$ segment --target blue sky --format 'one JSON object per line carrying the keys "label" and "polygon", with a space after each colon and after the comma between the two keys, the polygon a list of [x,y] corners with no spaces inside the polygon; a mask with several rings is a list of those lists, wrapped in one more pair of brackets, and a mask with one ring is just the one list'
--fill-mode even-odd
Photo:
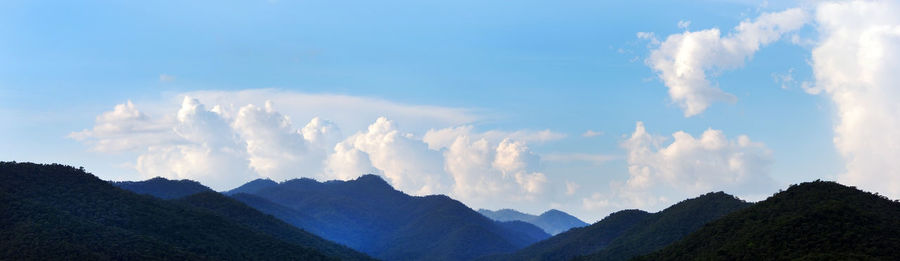
{"label": "blue sky", "polygon": [[[302,129],[314,115],[335,123],[343,133],[337,139],[373,158],[371,170],[391,177],[361,139],[348,141],[383,115],[402,133],[410,133],[411,142],[422,142],[428,131],[470,125],[473,141],[491,131],[502,133],[488,139],[492,152],[517,131],[532,133],[548,130],[556,136],[545,139],[520,138],[539,159],[528,162],[523,170],[502,169],[495,154],[493,167],[512,188],[505,192],[468,194],[448,168],[447,148],[436,146],[429,153],[446,156],[427,168],[443,173],[444,190],[405,189],[410,193],[450,193],[473,207],[513,207],[535,213],[557,207],[592,222],[619,208],[640,207],[655,210],[692,195],[696,192],[663,185],[649,197],[667,199],[651,204],[628,203],[617,197],[616,187],[630,178],[629,165],[638,165],[623,144],[636,132],[636,122],[642,122],[649,134],[672,141],[672,134],[681,131],[698,138],[708,129],[719,130],[733,143],[743,134],[769,152],[751,175],[766,175],[776,184],[742,192],[743,183],[713,182],[699,187],[736,193],[756,200],[792,183],[819,179],[840,179],[849,158],[835,146],[835,128],[839,123],[831,88],[820,95],[810,95],[800,83],[816,82],[813,52],[824,40],[816,21],[781,35],[778,40],[764,45],[736,68],[712,69],[706,76],[714,86],[737,97],[736,102],[714,102],[700,114],[689,117],[668,92],[667,85],[647,59],[660,45],[638,37],[637,32],[653,32],[660,42],[669,35],[718,28],[724,37],[743,21],[753,21],[762,15],[797,7],[810,14],[819,12],[820,6],[803,2],[697,1],[687,4],[670,1],[568,1],[549,3],[541,1],[453,1],[439,2],[403,1],[244,1],[226,4],[210,1],[107,2],[3,1],[0,6],[0,114],[7,122],[0,126],[0,160],[58,162],[84,167],[104,179],[143,179],[153,175],[216,180],[225,178],[164,169],[135,167],[139,158],[168,140],[115,150],[98,149],[95,142],[105,139],[96,129],[101,115],[131,100],[135,109],[160,122],[174,122],[185,95],[196,99],[209,110],[218,104],[206,97],[216,96],[236,104],[235,112],[248,102],[264,108],[264,100],[273,100],[271,113],[290,116],[292,130]],[[355,97],[385,104],[360,107],[372,116],[344,115],[332,109],[350,104],[333,104],[318,107],[292,103],[306,100],[291,95]],[[544,187],[537,193],[513,177],[519,173],[536,179],[542,173]],[[212,182],[225,187],[253,177],[272,177],[253,164],[250,175],[235,175],[234,182]],[[240,151],[247,147],[247,131],[234,127]],[[512,201],[492,200],[504,193],[527,195]],[[412,116],[416,110],[434,111],[442,117]],[[296,177],[349,178],[311,172]],[[333,144],[326,144],[318,163],[333,153]],[[784,84],[774,78],[789,72],[793,80]],[[590,155],[605,162],[585,160],[576,155]],[[564,184],[576,184],[573,194],[562,188]],[[589,130],[603,133],[593,137],[581,136]],[[414,176],[408,184],[428,184]],[[607,203],[588,207],[590,199]],[[444,108],[463,118],[447,117]],[[92,130],[82,139],[72,134]],[[387,111],[385,103],[403,107]],[[241,90],[260,92],[252,98]],[[233,119],[220,114],[233,127]]]}

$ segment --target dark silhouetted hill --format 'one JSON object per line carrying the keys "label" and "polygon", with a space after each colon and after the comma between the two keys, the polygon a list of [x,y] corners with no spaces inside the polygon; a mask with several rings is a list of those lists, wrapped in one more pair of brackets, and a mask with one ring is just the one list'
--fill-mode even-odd
{"label": "dark silhouetted hill", "polygon": [[732,212],[746,207],[751,204],[724,193],[717,192],[682,201],[659,212],[650,214],[639,210],[626,210],[614,213],[592,225],[586,227],[573,229],[535,244],[512,254],[497,256],[494,260],[568,260],[581,256],[592,254],[592,257],[604,260],[626,260],[635,256],[650,253],[682,238],[709,222]]}
{"label": "dark silhouetted hill", "polygon": [[635,259],[640,260],[900,260],[900,202],[893,201],[878,195],[865,192],[833,182],[816,181],[792,186],[786,190],[743,210],[731,214],[709,224],[682,240],[652,254]]}
{"label": "dark silhouetted hill", "polygon": [[683,238],[707,224],[728,214],[746,208],[752,204],[739,199],[731,195],[721,192],[706,194],[695,198],[682,201],[648,217],[621,235],[604,248],[589,256],[589,260],[627,260],[637,256],[647,254],[660,249]]}
{"label": "dark silhouetted hill", "polygon": [[341,245],[326,240],[282,221],[270,215],[265,214],[234,199],[216,192],[210,191],[196,194],[175,200],[175,202],[210,211],[215,214],[225,217],[240,224],[265,233],[286,242],[315,249],[329,256],[337,257],[343,260],[374,260],[366,255]]}
{"label": "dark silhouetted hill", "polygon": [[313,249],[284,241],[211,212],[120,189],[81,170],[61,165],[46,165],[27,163],[1,162],[0,168],[0,228],[0,260],[33,260],[60,259],[85,260],[168,259],[186,260],[327,260],[332,259]]}

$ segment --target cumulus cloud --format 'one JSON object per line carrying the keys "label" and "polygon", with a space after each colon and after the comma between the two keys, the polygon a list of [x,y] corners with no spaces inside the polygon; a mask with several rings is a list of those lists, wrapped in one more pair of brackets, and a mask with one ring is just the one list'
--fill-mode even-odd
{"label": "cumulus cloud", "polygon": [[[614,182],[611,186],[614,196],[630,204],[628,207],[657,207],[671,197],[684,198],[715,190],[722,190],[739,195],[754,195],[767,193],[776,186],[768,174],[772,162],[771,153],[764,144],[751,141],[749,137],[742,135],[734,139],[728,139],[721,130],[708,129],[698,138],[681,131],[672,134],[672,143],[666,144],[667,138],[650,134],[645,128],[643,122],[638,122],[634,131],[629,138],[622,143],[622,147],[626,150],[629,176],[625,182]],[[597,202],[596,198],[587,201]]]}
{"label": "cumulus cloud", "polygon": [[[718,28],[696,31],[686,31],[682,33],[670,35],[653,50],[646,62],[650,66],[669,89],[670,98],[684,110],[684,116],[689,117],[702,113],[712,102],[734,102],[737,98],[721,89],[710,81],[707,74],[739,67],[761,47],[778,40],[784,34],[801,28],[807,23],[808,15],[804,10],[796,8],[774,13],[764,13],[753,21],[747,20],[740,23],[731,34],[723,36]],[[649,33],[639,33],[637,37],[657,41],[654,35]],[[679,22],[679,27],[685,28],[690,24]]]}
{"label": "cumulus cloud", "polygon": [[[344,164],[353,163],[354,167],[341,167],[329,170],[330,174],[337,178],[359,176],[360,173],[348,173],[344,171],[355,171],[374,168],[378,170],[398,189],[417,195],[445,193],[447,181],[442,168],[442,158],[440,153],[429,149],[427,144],[399,131],[394,123],[386,118],[380,117],[363,132],[358,133],[348,138],[337,145],[335,154],[329,158],[329,166],[337,166]],[[351,160],[347,163],[342,163],[343,160]]]}
{"label": "cumulus cloud", "polygon": [[836,119],[834,144],[846,162],[846,172],[838,176],[839,181],[887,194],[892,197],[900,197],[900,142],[900,102],[900,77],[897,73],[900,69],[900,15],[900,4],[892,1],[851,1],[836,3],[822,3],[817,7],[816,16],[820,40],[812,52],[812,62],[816,80],[815,87],[805,87],[810,93],[825,93],[836,105]]}
{"label": "cumulus cloud", "polygon": [[[194,179],[219,190],[229,189],[255,178],[264,177],[280,180],[302,177],[348,180],[370,172],[381,175],[396,188],[413,195],[448,194],[461,198],[495,202],[497,198],[513,201],[532,200],[544,191],[547,176],[539,170],[541,158],[528,148],[527,142],[545,142],[561,139],[566,135],[548,130],[489,131],[475,132],[473,126],[461,124],[443,129],[430,129],[423,138],[401,130],[396,122],[385,117],[377,117],[360,131],[348,137],[344,137],[337,123],[314,116],[304,125],[295,125],[292,115],[309,115],[303,112],[282,113],[293,108],[306,108],[295,104],[279,104],[266,99],[259,103],[238,103],[242,101],[256,101],[259,95],[267,93],[288,102],[314,102],[312,98],[292,93],[265,90],[235,92],[232,98],[220,92],[204,93],[209,99],[226,103],[214,103],[210,108],[194,96],[182,95],[179,103],[156,108],[157,114],[150,115],[141,111],[130,101],[98,116],[93,128],[70,134],[72,138],[83,142],[96,151],[112,153],[128,152],[137,154],[133,167],[145,178],[157,176],[180,179]],[[470,119],[462,110],[440,109],[427,113],[430,107],[390,105],[401,118],[436,117],[451,115],[446,119],[428,120],[452,124],[456,116]],[[346,102],[353,100],[372,103],[364,110],[374,110],[386,105],[378,101],[367,101],[363,98],[325,96],[326,100]]]}
{"label": "cumulus cloud", "polygon": [[177,138],[169,131],[172,125],[170,121],[152,119],[135,107],[131,100],[123,104],[116,105],[112,111],[105,112],[96,117],[93,129],[70,133],[69,137],[89,144],[92,151],[107,152],[116,152],[144,148],[159,142],[171,141]]}
{"label": "cumulus cloud", "polygon": [[146,151],[137,158],[136,168],[145,177],[152,177],[159,176],[176,179],[191,179],[203,181],[207,185],[214,188],[222,189],[251,180],[259,176],[249,170],[245,147],[236,136],[226,121],[214,112],[206,110],[204,105],[197,100],[185,96],[181,107],[177,113],[177,120],[172,130],[179,140],[172,143],[161,142],[147,147]]}
{"label": "cumulus cloud", "polygon": [[233,122],[232,126],[245,142],[251,168],[261,175],[279,180],[283,180],[300,176],[307,177],[319,174],[322,169],[322,162],[328,152],[322,145],[314,144],[324,142],[314,140],[325,137],[319,132],[329,127],[320,126],[329,124],[315,117],[303,130],[298,130],[293,127],[289,118],[275,111],[271,102],[266,102],[264,109],[253,105],[246,105],[239,110]]}

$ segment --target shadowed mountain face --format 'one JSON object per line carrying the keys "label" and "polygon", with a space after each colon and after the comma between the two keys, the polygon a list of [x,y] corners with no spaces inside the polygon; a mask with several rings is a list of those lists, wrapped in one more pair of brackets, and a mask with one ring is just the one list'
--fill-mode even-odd
{"label": "shadowed mountain face", "polygon": [[652,254],[642,257],[637,260],[900,260],[900,202],[892,201],[883,197],[831,182],[816,181],[792,186],[788,189],[752,206],[714,221],[682,240]]}
{"label": "shadowed mountain face", "polygon": [[61,258],[81,260],[161,259],[218,260],[328,260],[333,259],[311,248],[282,240],[263,231],[254,229],[211,211],[122,190],[81,170],[61,165],[0,162],[0,225],[0,259],[20,260],[25,259],[57,259]]}
{"label": "shadowed mountain face", "polygon": [[277,186],[278,183],[269,179],[256,179],[241,186],[237,188],[224,192],[224,194],[228,195],[232,195],[240,193],[255,193],[261,190],[271,187]]}
{"label": "shadowed mountain face", "polygon": [[484,209],[479,209],[478,212],[487,217],[499,221],[524,221],[535,225],[542,229],[549,234],[554,235],[564,232],[572,228],[587,226],[588,224],[573,216],[561,211],[553,209],[546,212],[538,216],[524,213],[510,209],[503,209],[495,211]]}
{"label": "shadowed mountain face", "polygon": [[488,219],[457,201],[442,195],[414,197],[393,189],[387,182],[375,175],[365,175],[353,181],[330,181],[322,183],[309,179],[297,179],[288,181],[250,193],[238,193],[233,197],[253,207],[327,239],[341,243],[379,258],[389,260],[467,260],[489,254],[511,252],[548,237],[541,229],[525,222],[502,223]]}
{"label": "shadowed mountain face", "polygon": [[196,181],[188,180],[170,180],[160,177],[155,178],[143,181],[131,181],[109,182],[114,186],[140,194],[150,195],[162,199],[170,199],[179,198],[203,192],[214,191]]}
{"label": "shadowed mountain face", "polygon": [[210,211],[220,216],[225,217],[240,224],[265,233],[283,241],[315,249],[326,255],[338,258],[342,260],[374,260],[366,255],[341,245],[326,240],[289,224],[270,215],[265,214],[234,199],[216,192],[208,191],[177,199],[174,202]]}
{"label": "shadowed mountain face", "polygon": [[635,256],[652,252],[680,239],[711,221],[730,213],[751,205],[721,191],[686,200],[659,212],[651,214],[638,210],[626,210],[614,213],[592,225],[570,230],[508,255],[497,256],[492,260],[569,260],[576,257],[591,254],[602,260],[626,260]]}

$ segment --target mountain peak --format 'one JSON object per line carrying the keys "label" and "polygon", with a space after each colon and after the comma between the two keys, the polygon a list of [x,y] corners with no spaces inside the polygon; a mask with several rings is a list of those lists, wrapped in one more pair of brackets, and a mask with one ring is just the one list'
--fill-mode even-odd
{"label": "mountain peak", "polygon": [[263,178],[259,178],[231,190],[224,192],[225,194],[230,195],[241,193],[248,193],[252,194],[264,189],[271,187],[277,186],[279,184],[271,179]]}
{"label": "mountain peak", "polygon": [[365,174],[352,181],[349,181],[349,182],[374,186],[387,187],[392,189],[393,191],[393,187],[385,180],[380,176],[373,174]]}

